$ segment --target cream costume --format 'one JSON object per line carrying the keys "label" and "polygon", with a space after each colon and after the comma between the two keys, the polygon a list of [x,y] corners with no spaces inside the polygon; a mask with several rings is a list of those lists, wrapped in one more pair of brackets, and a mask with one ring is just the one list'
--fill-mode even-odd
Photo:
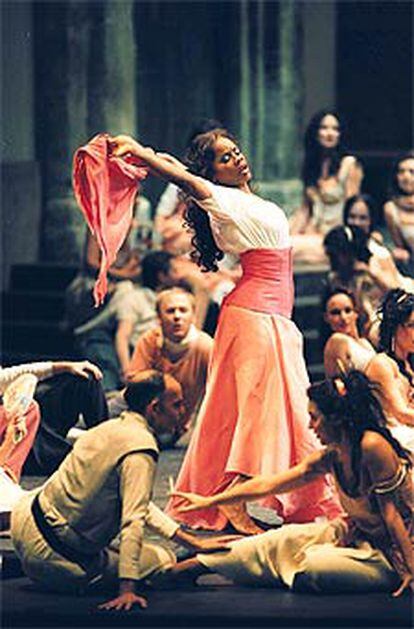
{"label": "cream costume", "polygon": [[[16,505],[12,513],[12,540],[25,572],[30,578],[58,590],[81,589],[98,580],[129,579],[140,580],[156,570],[174,564],[175,558],[170,551],[159,545],[143,541],[144,523],[167,537],[172,537],[179,526],[161,513],[150,501],[158,451],[155,439],[143,417],[128,410],[117,419],[108,421],[90,430],[76,441],[74,448],[51,478],[40,488],[28,493]],[[119,550],[111,543],[120,534]]]}
{"label": "cream costume", "polygon": [[391,494],[398,509],[411,535],[413,534],[413,487],[411,471],[404,460],[393,478],[376,486],[366,485],[364,480],[360,481],[358,488],[352,491],[345,486],[334,455],[327,450],[324,467],[334,474],[341,502],[348,516],[331,522],[289,525],[232,543],[231,552],[211,555],[200,554],[196,557],[206,567],[238,583],[253,585],[284,586],[309,589],[315,592],[330,592],[391,590],[398,582],[398,574],[401,570],[401,558],[385,527],[375,498],[376,494]]}

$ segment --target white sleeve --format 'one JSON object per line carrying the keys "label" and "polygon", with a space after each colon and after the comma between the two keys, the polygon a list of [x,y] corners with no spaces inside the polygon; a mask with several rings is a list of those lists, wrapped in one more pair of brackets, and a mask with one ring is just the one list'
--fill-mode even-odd
{"label": "white sleeve", "polygon": [[207,180],[203,180],[210,190],[212,195],[202,200],[194,199],[194,202],[215,219],[221,222],[233,222],[235,214],[238,212],[238,205],[237,201],[241,199],[238,195],[245,194],[237,189],[229,188],[222,186],[216,185]]}
{"label": "white sleeve", "polygon": [[175,184],[169,183],[161,196],[155,211],[155,217],[161,216],[163,217],[167,217],[173,214],[174,211],[177,204],[178,198],[179,189]]}
{"label": "white sleeve", "polygon": [[146,525],[163,537],[169,539],[171,539],[176,533],[180,525],[167,515],[152,502],[149,503],[145,521]]}
{"label": "white sleeve", "polygon": [[53,364],[50,360],[45,362],[29,363],[12,367],[0,368],[0,393],[2,394],[11,383],[18,377],[23,374],[34,374],[40,381],[53,375]]}

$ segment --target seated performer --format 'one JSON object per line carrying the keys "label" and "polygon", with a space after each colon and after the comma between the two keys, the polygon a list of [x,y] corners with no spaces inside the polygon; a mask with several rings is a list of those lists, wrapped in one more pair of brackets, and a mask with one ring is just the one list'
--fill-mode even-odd
{"label": "seated performer", "polygon": [[162,290],[158,295],[156,305],[161,325],[154,329],[150,330],[140,337],[136,345],[127,373],[128,379],[134,380],[136,374],[144,370],[152,368],[171,375],[180,383],[183,389],[185,413],[182,427],[167,445],[172,445],[188,427],[204,395],[209,361],[213,346],[213,339],[207,334],[197,329],[194,324],[195,314],[195,301],[193,295],[183,288],[177,287]]}
{"label": "seated performer", "polygon": [[[231,538],[200,539],[184,531],[150,502],[158,451],[155,434],[174,428],[184,412],[181,386],[171,377],[152,370],[141,373],[141,380],[128,385],[125,395],[130,410],[126,411],[117,419],[108,421],[88,431],[77,440],[73,449],[54,475],[43,486],[25,494],[16,504],[12,513],[12,540],[25,572],[34,581],[56,591],[77,592],[86,591],[99,582],[107,586],[118,581],[119,596],[101,606],[105,609],[128,610],[135,604],[146,606],[146,600],[134,592],[136,583],[159,569],[174,564],[175,556],[171,551],[158,544],[143,541],[143,524],[148,524],[159,533],[195,548],[220,549]],[[112,542],[119,533],[120,537],[119,550]],[[162,412],[162,407],[168,407],[168,413]]]}
{"label": "seated performer", "polygon": [[232,543],[230,552],[208,556],[202,554],[179,564],[170,571],[175,575],[191,574],[195,577],[209,571],[217,572],[236,582],[255,585],[286,586],[298,591],[329,592],[363,592],[394,589],[394,597],[413,586],[414,568],[412,549],[413,523],[413,484],[411,464],[406,452],[385,427],[385,420],[380,404],[371,391],[372,386],[363,374],[354,370],[347,375],[313,385],[308,390],[309,400],[310,426],[325,447],[289,470],[272,476],[258,476],[216,495],[204,497],[182,491],[174,494],[188,503],[180,508],[187,511],[245,500],[254,500],[266,495],[288,492],[311,483],[324,474],[333,474],[344,510],[348,515],[330,522],[290,525]]}
{"label": "seated performer", "polygon": [[105,398],[99,382],[102,376],[98,368],[87,361],[80,362],[64,361],[45,361],[25,364],[0,369],[0,394],[4,393],[8,387],[24,374],[33,374],[40,382],[34,392],[35,402],[29,405],[24,417],[25,426],[20,439],[13,436],[13,425],[7,421],[7,414],[1,405],[0,410],[0,465],[15,482],[19,481],[23,466],[28,456],[37,473],[49,473],[55,470],[71,448],[65,438],[69,429],[77,423],[81,412],[88,427],[108,418]]}

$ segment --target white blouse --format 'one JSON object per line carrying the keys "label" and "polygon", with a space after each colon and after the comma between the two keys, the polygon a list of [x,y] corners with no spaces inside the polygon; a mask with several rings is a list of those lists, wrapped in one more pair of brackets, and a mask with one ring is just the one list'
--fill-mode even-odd
{"label": "white blouse", "polygon": [[238,254],[254,249],[285,249],[291,246],[288,221],[282,209],[272,202],[263,199],[254,194],[249,194],[238,189],[214,184],[210,181],[204,180],[213,195],[203,200],[193,200],[209,214],[210,222],[215,241],[218,247],[227,253]]}
{"label": "white blouse", "polygon": [[17,366],[2,368],[0,366],[0,394],[3,394],[8,386],[22,374],[34,374],[40,381],[53,375],[53,363],[49,361],[44,362],[28,363]]}

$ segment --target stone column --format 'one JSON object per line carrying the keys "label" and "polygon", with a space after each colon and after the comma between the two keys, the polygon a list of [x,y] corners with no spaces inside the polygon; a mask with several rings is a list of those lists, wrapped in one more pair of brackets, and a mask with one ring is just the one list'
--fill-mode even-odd
{"label": "stone column", "polygon": [[38,151],[43,163],[43,173],[45,200],[43,215],[41,254],[42,260],[75,263],[79,261],[83,245],[85,230],[84,220],[73,198],[71,180],[73,151],[87,139],[87,66],[88,44],[88,15],[86,5],[76,2],[69,2],[65,4],[53,3],[36,8],[37,35],[41,43],[37,58],[38,95],[37,100],[39,131],[37,139]]}
{"label": "stone column", "polygon": [[64,4],[54,3],[42,7],[41,21],[39,28],[48,41],[42,44],[47,78],[42,86],[43,132],[39,140],[43,144],[46,169],[46,199],[42,235],[42,257],[47,260],[68,263],[79,263],[82,255],[86,230],[85,221],[74,199],[71,182],[73,152],[96,133],[104,131],[111,133],[136,133],[135,86],[135,46],[133,32],[133,0],[113,0],[103,3],[85,3],[73,0]]}
{"label": "stone column", "polygon": [[280,122],[277,146],[277,168],[279,177],[285,179],[298,176],[299,168],[300,127],[302,96],[300,67],[301,69],[300,44],[300,12],[301,8],[295,0],[284,0],[280,3],[279,36],[280,45],[279,50],[280,58],[279,81],[279,114]]}

